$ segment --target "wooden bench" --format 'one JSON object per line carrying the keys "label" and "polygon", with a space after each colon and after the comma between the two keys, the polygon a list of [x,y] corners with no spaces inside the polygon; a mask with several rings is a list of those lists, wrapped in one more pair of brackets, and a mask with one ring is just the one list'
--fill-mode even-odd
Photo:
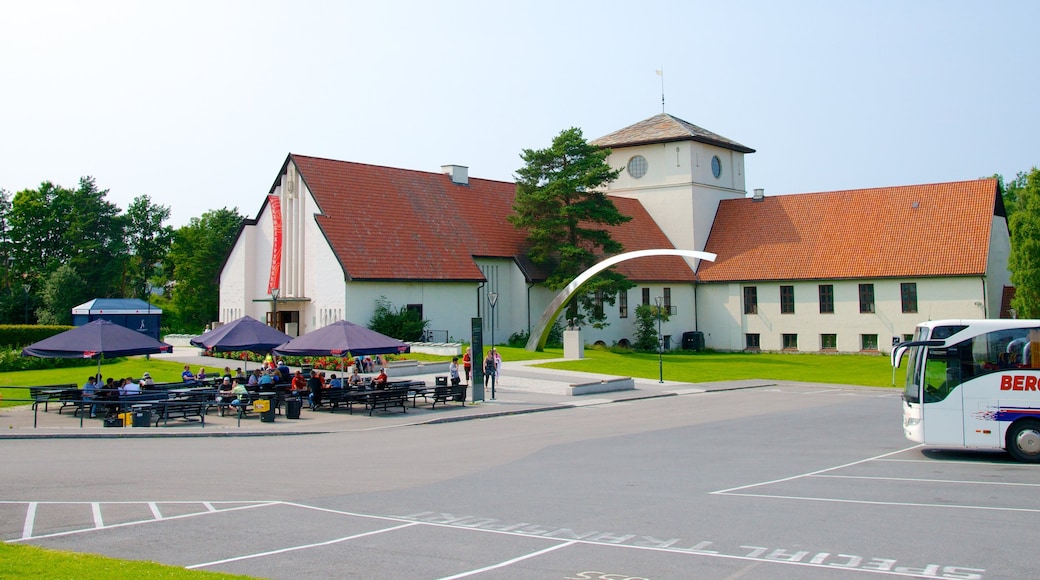
{"label": "wooden bench", "polygon": [[64,408],[68,406],[74,407],[74,417],[78,414],[80,408],[82,408],[83,400],[83,394],[81,390],[76,388],[62,390],[59,394],[58,399],[61,404],[59,408],[59,414],[61,414]]}
{"label": "wooden bench", "polygon": [[377,390],[366,393],[365,401],[366,407],[369,411],[370,417],[377,408],[389,411],[391,407],[401,407],[402,412],[406,412],[407,408],[406,403],[409,396],[409,392],[407,388],[394,388],[390,389]]}
{"label": "wooden bench", "polygon": [[30,396],[33,401],[32,409],[36,410],[39,404],[43,402],[45,412],[48,412],[48,403],[53,400],[58,400],[62,392],[77,388],[77,384],[62,384],[58,385],[53,385],[32,387],[28,387]]}
{"label": "wooden bench", "polygon": [[167,426],[169,418],[181,418],[188,422],[192,421],[191,417],[198,417],[203,428],[205,421],[205,417],[209,403],[199,400],[169,400],[152,403],[151,408],[156,411],[155,416],[155,427],[159,426],[160,421]]}
{"label": "wooden bench", "polygon": [[465,407],[466,393],[468,385],[459,383],[459,385],[448,385],[436,386],[433,393],[433,401],[430,409],[435,409],[438,403],[459,402]]}
{"label": "wooden bench", "polygon": [[352,414],[352,410],[354,405],[365,401],[369,391],[362,391],[350,389],[336,388],[331,389],[324,389],[318,405],[315,410],[319,409],[327,405],[330,411],[334,413],[341,406],[347,408],[348,412]]}

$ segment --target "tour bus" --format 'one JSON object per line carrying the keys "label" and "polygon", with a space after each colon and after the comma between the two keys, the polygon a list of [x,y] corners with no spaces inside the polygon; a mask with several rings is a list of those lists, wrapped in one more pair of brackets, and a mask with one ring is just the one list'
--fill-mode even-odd
{"label": "tour bus", "polygon": [[897,368],[904,354],[908,354],[903,411],[904,434],[909,440],[927,445],[989,449],[1004,449],[1020,462],[1040,462],[1040,320],[996,319],[992,320],[943,320],[926,322],[917,326],[913,340],[896,345],[891,354],[893,368]]}

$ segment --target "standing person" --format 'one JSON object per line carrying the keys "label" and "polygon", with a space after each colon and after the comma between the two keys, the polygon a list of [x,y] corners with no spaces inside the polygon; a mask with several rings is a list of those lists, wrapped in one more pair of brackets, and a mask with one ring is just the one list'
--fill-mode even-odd
{"label": "standing person", "polygon": [[491,350],[494,356],[495,362],[495,371],[496,379],[500,378],[501,369],[502,365],[502,360],[500,352],[493,348]]}
{"label": "standing person", "polygon": [[312,370],[311,375],[307,382],[307,386],[310,392],[308,398],[311,410],[314,410],[321,405],[321,392],[324,385],[317,371]]}
{"label": "standing person", "polygon": [[463,356],[463,366],[467,384],[470,382],[470,378],[472,361],[472,351],[471,347],[467,347],[465,354]]}
{"label": "standing person", "polygon": [[492,351],[489,350],[483,362],[483,367],[485,386],[487,388],[489,380],[493,391],[495,386],[496,372],[495,359]]}
{"label": "standing person", "polygon": [[89,410],[91,419],[96,417],[96,409],[97,405],[93,402],[96,389],[97,389],[97,382],[95,376],[90,376],[82,388],[82,398],[85,404],[89,404],[90,408]]}
{"label": "standing person", "polygon": [[458,386],[461,380],[459,376],[459,372],[458,357],[453,357],[449,366],[449,375],[451,382],[452,386]]}

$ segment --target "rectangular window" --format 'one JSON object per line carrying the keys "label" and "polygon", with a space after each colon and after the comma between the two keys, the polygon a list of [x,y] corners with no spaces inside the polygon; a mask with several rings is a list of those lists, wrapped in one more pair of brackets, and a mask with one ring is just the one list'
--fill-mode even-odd
{"label": "rectangular window", "polygon": [[784,350],[797,350],[797,334],[782,334],[782,341]]}
{"label": "rectangular window", "polygon": [[642,305],[648,305],[651,303],[650,298],[650,288],[642,288]]}
{"label": "rectangular window", "polygon": [[821,350],[837,350],[836,339],[837,334],[821,334]]}
{"label": "rectangular window", "polygon": [[828,284],[824,285],[822,283],[819,287],[819,309],[820,313],[834,313],[834,296],[833,285]]}
{"label": "rectangular window", "polygon": [[664,335],[663,338],[663,349],[667,351],[667,350],[671,350],[671,336],[669,335]]}
{"label": "rectangular window", "polygon": [[671,303],[671,289],[666,287],[667,288],[663,288],[663,304],[664,312],[670,315],[674,315],[677,313]]}
{"label": "rectangular window", "polygon": [[604,304],[603,295],[602,290],[597,290],[594,297],[594,315],[597,319],[601,319],[605,316],[603,304]]}
{"label": "rectangular window", "polygon": [[861,337],[861,349],[865,351],[878,351],[878,334],[862,334]]}
{"label": "rectangular window", "polygon": [[874,292],[874,284],[859,284],[859,293],[860,313],[872,313],[875,311]]}
{"label": "rectangular window", "polygon": [[782,314],[791,314],[795,313],[794,286],[782,286],[780,288],[780,306]]}
{"label": "rectangular window", "polygon": [[746,337],[746,350],[760,350],[760,335],[756,333],[749,333],[745,335]]}
{"label": "rectangular window", "polygon": [[901,283],[900,287],[901,295],[902,313],[915,313],[918,311],[917,300],[917,292],[916,283]]}
{"label": "rectangular window", "polygon": [[619,293],[619,318],[628,318],[628,308],[627,291],[623,291]]}
{"label": "rectangular window", "polygon": [[757,314],[757,287],[752,286],[744,287],[744,314]]}

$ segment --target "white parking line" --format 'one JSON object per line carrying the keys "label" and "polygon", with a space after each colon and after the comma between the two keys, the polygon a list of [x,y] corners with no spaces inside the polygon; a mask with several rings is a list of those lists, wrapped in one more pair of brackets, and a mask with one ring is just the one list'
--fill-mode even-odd
{"label": "white parking line", "polygon": [[482,568],[473,570],[442,578],[441,580],[452,580],[482,573],[488,571],[506,567],[518,562],[563,548],[573,545],[577,542],[569,541],[541,550],[522,556],[496,564]]}
{"label": "white parking line", "polygon": [[162,520],[163,517],[156,503],[157,502],[148,502],[149,508],[155,520]]}
{"label": "white parking line", "polygon": [[94,523],[94,527],[98,529],[104,528],[104,524],[100,508],[100,502],[92,502],[91,507]]}
{"label": "white parking line", "polygon": [[991,481],[959,480],[929,479],[931,478],[911,478],[891,477],[869,476],[829,475],[816,475],[810,477],[821,478],[850,479],[858,479],[882,481],[897,481],[906,482],[958,484],[977,485],[1013,486],[1036,487],[1040,487],[1040,483],[995,482]]}
{"label": "white parking line", "polygon": [[712,494],[725,494],[740,490],[786,482],[817,475],[877,460],[902,453],[921,447],[921,445],[916,445],[911,447],[848,463],[815,471],[773,480],[745,485],[727,489],[710,492]]}
{"label": "white parking line", "polygon": [[195,569],[222,564],[284,553],[294,551],[330,545],[350,540],[383,533],[418,525],[418,521],[395,526],[326,541],[317,543],[296,546],[264,552],[239,556],[210,562],[186,566],[187,569]]}
{"label": "white parking line", "polygon": [[37,503],[35,502],[30,502],[27,508],[27,512],[25,521],[23,525],[22,539],[31,538],[36,513]]}

